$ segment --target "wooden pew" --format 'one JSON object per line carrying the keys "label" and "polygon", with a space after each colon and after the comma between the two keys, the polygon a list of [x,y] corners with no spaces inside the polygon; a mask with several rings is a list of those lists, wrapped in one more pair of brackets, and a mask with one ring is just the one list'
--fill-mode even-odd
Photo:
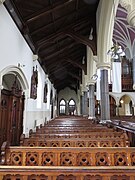
{"label": "wooden pew", "polygon": [[[37,138],[35,137],[39,138],[44,139],[46,140],[47,139],[70,139],[72,138],[79,139],[77,138],[82,139],[87,139],[85,138],[89,139],[98,138],[98,139],[105,138],[118,138],[123,139],[123,138],[127,140],[128,140],[127,134],[124,131],[124,134],[122,130],[121,132],[101,132],[103,133],[98,132],[84,133],[86,134],[82,133],[83,134],[79,133],[75,134],[76,133],[70,134],[52,134],[44,133],[38,134],[40,133],[34,133],[30,135],[30,138]],[[25,135],[22,135],[22,139],[23,137]]]}
{"label": "wooden pew", "polygon": [[[102,132],[112,132],[116,131],[114,129],[104,128],[85,128],[79,127],[81,128],[72,127],[68,128],[70,127],[64,128],[61,127],[57,128],[45,128],[47,129],[43,128],[39,129],[40,128],[36,128],[36,133],[40,133],[38,134],[45,133],[50,133],[48,134],[55,133],[87,133],[85,132],[89,133],[94,132],[98,132],[102,130]],[[30,134],[34,131],[30,130]]]}
{"label": "wooden pew", "polygon": [[29,167],[25,166],[21,167],[15,166],[0,166],[0,179],[3,180],[134,180],[135,178],[135,167],[131,166],[126,167],[122,166],[118,167],[112,166],[114,167],[84,167],[86,168],[78,167],[59,167],[53,166],[47,167],[41,166],[43,167],[33,166]]}
{"label": "wooden pew", "polygon": [[101,134],[102,133],[91,132],[91,134],[44,134],[34,134],[36,135],[29,137],[31,138],[25,138],[25,136],[23,135],[21,136],[20,141],[20,145],[23,146],[33,146],[52,147],[126,147],[130,146],[130,145],[127,134],[124,132],[104,132]]}
{"label": "wooden pew", "polygon": [[40,127],[42,128],[36,127],[36,131],[35,132],[31,129],[29,132],[29,136],[31,136],[31,135],[36,133],[37,134],[59,134],[57,133],[61,134],[63,133],[68,134],[85,133],[97,132],[97,133],[102,131],[103,132],[116,132],[116,130],[110,128],[104,127],[100,126],[102,127]]}
{"label": "wooden pew", "polygon": [[135,166],[135,148],[129,147],[111,147],[113,148],[107,147],[94,148],[84,147],[69,147],[71,148],[65,147],[60,147],[62,148],[56,147],[45,147],[47,148],[41,147],[20,147],[10,146],[5,142],[2,147],[1,152],[1,164],[5,165],[28,166]]}
{"label": "wooden pew", "polygon": [[28,146],[32,147],[36,146],[47,147],[128,147],[130,146],[129,141],[125,140],[126,139],[112,138],[106,138],[96,139],[98,138],[92,139],[81,139],[79,140],[71,138],[69,139],[61,140],[63,139],[47,140],[43,139],[35,137],[36,138],[26,138],[21,140],[20,143],[21,146]]}

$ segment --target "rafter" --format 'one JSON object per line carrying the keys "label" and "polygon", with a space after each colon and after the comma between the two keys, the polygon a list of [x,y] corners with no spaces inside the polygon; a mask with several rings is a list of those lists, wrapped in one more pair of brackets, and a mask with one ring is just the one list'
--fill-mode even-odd
{"label": "rafter", "polygon": [[[69,53],[65,52],[66,53],[56,56],[54,57],[56,58],[52,57],[53,58],[46,60],[48,59],[42,59],[42,61],[41,65],[43,65],[48,66],[46,67],[53,65],[51,64],[55,65],[58,61],[60,64],[63,60],[66,61],[65,58],[69,59],[67,60],[71,59],[73,62],[75,66],[76,59],[78,61],[79,59],[82,60],[81,55],[83,58],[84,54],[83,51],[84,51],[82,47],[80,51],[79,50],[79,53],[77,49],[80,47],[76,46],[74,48],[70,49],[70,55],[69,57]],[[86,69],[86,68],[87,67],[83,68]],[[82,65],[85,66],[87,65]]]}
{"label": "rafter", "polygon": [[68,87],[77,91],[77,90],[82,79],[81,76],[82,70],[87,71],[87,63],[82,64],[82,59],[86,54],[86,45],[96,52],[96,31],[94,31],[94,38],[92,42],[88,38],[90,32],[90,28],[93,27],[95,28],[96,21],[95,20],[95,13],[94,4],[90,5],[86,4],[83,0],[39,0],[39,2],[36,6],[37,0],[31,0],[30,2],[26,2],[27,0],[19,0],[6,0],[3,4],[9,4],[8,9],[15,21],[21,32],[23,36],[29,40],[29,45],[34,47],[35,51],[32,52],[35,53],[39,56],[38,60],[45,73],[48,74],[50,81],[53,83],[57,90],[60,90],[66,87]]}
{"label": "rafter", "polygon": [[[32,36],[33,36],[40,33],[44,32],[45,30],[49,28],[54,24],[62,24],[59,26],[59,30],[58,28],[56,33],[63,30],[69,29],[73,28],[71,29],[79,30],[85,27],[86,26],[87,26],[91,23],[90,20],[92,20],[88,18],[88,17],[83,20],[85,21],[81,21],[79,18],[78,23],[72,23],[72,24],[65,26],[67,27],[64,27],[63,22],[65,22],[65,18],[68,16],[67,15],[63,16],[60,18],[56,20],[55,21],[41,27],[37,29],[32,32],[31,31]],[[70,15],[71,17],[71,14]],[[62,27],[64,28],[61,28]]]}
{"label": "rafter", "polygon": [[80,81],[81,81],[81,77],[80,77],[75,74],[73,74],[73,73],[68,71],[68,74],[74,78]]}
{"label": "rafter", "polygon": [[[78,27],[82,26],[80,25],[83,24],[91,20],[91,18],[90,17],[86,17],[81,19],[80,19],[76,22],[66,26],[66,27],[61,28],[60,31],[58,31],[48,36],[49,37],[42,38],[42,40],[37,41],[37,44],[39,47],[47,43],[48,42],[54,41],[54,39],[64,34],[63,33],[63,32],[73,29],[77,27]],[[37,30],[36,33],[38,33]]]}
{"label": "rafter", "polygon": [[[67,45],[68,44],[66,44],[60,47],[62,48],[60,50],[56,50],[56,48],[52,51],[48,53],[47,53],[43,50],[41,54],[40,52],[40,54],[43,59],[43,61],[50,61],[48,62],[54,61],[54,57],[53,56],[50,58],[46,58],[56,52],[58,53],[56,55],[58,56],[55,56],[55,59],[58,58],[60,59],[66,57],[64,56],[69,56],[69,52],[70,54],[70,56],[76,56],[77,53],[79,55],[84,54],[84,50],[85,51],[82,45],[80,44],[76,44],[78,43],[74,42]],[[80,50],[78,53],[78,48],[80,48]]]}
{"label": "rafter", "polygon": [[49,73],[52,72],[54,72],[55,71],[56,73],[59,68],[61,70],[62,69],[67,65],[69,65],[68,62],[64,62],[58,61],[58,63],[53,63],[52,65],[52,63],[46,67],[49,67],[47,68]]}
{"label": "rafter", "polygon": [[45,15],[49,13],[53,13],[52,12],[60,9],[67,6],[69,4],[73,2],[74,1],[76,0],[68,0],[68,1],[64,3],[60,2],[62,3],[58,5],[59,4],[54,4],[52,9],[52,6],[50,6],[41,10],[42,11],[38,11],[38,13],[35,13],[30,16],[26,18],[27,23],[29,23],[33,21],[38,19],[39,18],[40,18]]}
{"label": "rafter", "polygon": [[67,73],[66,68],[70,65],[67,63],[66,62],[63,66],[59,67],[55,66],[57,67],[53,68],[55,70],[51,70],[51,71],[47,73],[51,74],[49,75],[56,74],[61,71],[63,71],[64,74]]}
{"label": "rafter", "polygon": [[69,58],[67,58],[63,59],[75,66],[78,67],[83,70],[86,71],[86,67],[82,64],[76,62]]}
{"label": "rafter", "polygon": [[64,83],[56,84],[55,88],[58,89],[58,93],[61,89],[67,88],[65,87],[69,87],[72,91],[73,89],[77,94],[77,83],[76,83],[74,88],[72,85],[73,82],[71,81],[69,81],[67,82],[63,84]]}
{"label": "rafter", "polygon": [[[63,84],[63,81],[62,83],[61,79],[56,79],[55,78],[54,83],[57,84],[57,88],[58,86],[62,86],[62,85],[71,83],[69,84],[77,84],[77,80],[73,78],[68,77],[65,81],[64,83],[64,84]],[[49,78],[51,78],[50,75]]]}
{"label": "rafter", "polygon": [[86,71],[86,66],[85,65],[75,61],[76,60],[69,58],[71,57],[62,57],[64,58],[60,57],[62,58],[58,58],[58,63],[57,62],[56,58],[54,63],[50,63],[50,65],[48,64],[47,66],[49,71],[54,70],[54,67],[55,69],[57,65],[55,64],[61,63],[63,64],[61,65],[68,64],[66,63],[70,64],[69,63],[73,65],[75,67],[77,67],[85,71]]}
{"label": "rafter", "polygon": [[91,48],[93,52],[94,55],[96,55],[96,46],[94,42],[90,40],[88,39],[90,38],[87,38],[74,32],[69,31],[65,31],[64,33],[78,42],[79,42]]}
{"label": "rafter", "polygon": [[42,59],[44,57],[44,59],[47,60],[53,57],[57,57],[55,56],[59,55],[65,51],[69,50],[69,49],[74,47],[77,43],[75,42],[73,43],[68,46],[66,46],[62,48],[58,51],[57,51],[52,54],[52,52],[50,55],[44,56],[46,57],[42,56]]}
{"label": "rafter", "polygon": [[35,11],[34,10],[33,8],[37,8],[35,9],[39,8],[37,9],[41,8],[40,9],[44,6],[39,3],[35,3],[31,1],[20,1],[19,3],[18,1],[18,6],[21,6],[22,9],[25,9],[23,8],[28,9]]}

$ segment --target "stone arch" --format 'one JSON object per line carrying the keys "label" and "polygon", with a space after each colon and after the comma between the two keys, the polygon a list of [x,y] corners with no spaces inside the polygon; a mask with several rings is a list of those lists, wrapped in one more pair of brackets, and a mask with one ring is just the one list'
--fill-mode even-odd
{"label": "stone arch", "polygon": [[28,82],[22,70],[19,68],[15,66],[9,66],[5,68],[0,72],[0,84],[2,87],[2,83],[3,77],[4,75],[11,74],[15,76],[17,75],[18,79],[19,82],[23,91],[25,91],[29,89],[29,87]]}
{"label": "stone arch", "polygon": [[98,21],[99,26],[98,27],[98,34],[97,47],[98,61],[98,65],[97,67],[109,68],[110,66],[110,58],[111,57],[107,56],[108,48],[111,48],[112,44],[112,40],[114,24],[114,18],[119,1],[119,0],[114,1],[110,1],[102,0],[101,2],[100,0],[99,10],[98,8],[98,13],[97,13],[99,16],[100,17]]}
{"label": "stone arch", "polygon": [[120,98],[119,96],[119,102],[120,100],[123,96],[127,96],[131,98],[129,99],[131,99],[133,104],[135,104],[133,97],[129,94],[127,93],[123,93],[125,94],[121,94]]}
{"label": "stone arch", "polygon": [[[0,87],[1,85],[0,94],[0,101],[3,102],[6,98],[7,104],[6,110],[4,115],[2,114],[0,118],[1,122],[4,119],[5,122],[9,122],[8,126],[7,128],[6,124],[4,128],[6,129],[7,135],[5,133],[5,136],[10,143],[14,145],[19,144],[20,136],[22,132],[23,134],[23,128],[25,127],[26,115],[26,108],[24,108],[26,105],[26,101],[23,100],[26,99],[27,101],[29,87],[28,82],[25,75],[21,69],[15,66],[8,66],[6,67],[0,71]],[[21,93],[20,95],[18,90],[16,93],[15,91],[12,91],[13,83],[14,83],[17,82],[17,87],[15,83],[15,89],[18,87]],[[5,91],[8,95],[5,99]],[[15,128],[12,127],[13,123]],[[14,116],[12,115],[15,114]],[[17,75],[17,79],[16,77]],[[22,93],[23,91],[23,95]],[[7,117],[6,115],[7,113]],[[9,129],[9,133],[8,131]],[[9,138],[8,136],[9,134]]]}
{"label": "stone arch", "polygon": [[129,116],[133,115],[133,101],[132,97],[128,94],[122,94],[122,95],[119,99],[119,115]]}

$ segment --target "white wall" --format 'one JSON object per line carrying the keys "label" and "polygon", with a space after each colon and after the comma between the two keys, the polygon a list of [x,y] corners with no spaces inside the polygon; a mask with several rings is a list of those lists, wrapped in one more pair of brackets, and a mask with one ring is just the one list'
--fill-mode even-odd
{"label": "white wall", "polygon": [[[78,96],[75,91],[70,89],[71,88],[66,88],[62,90],[61,90],[58,95],[58,105],[59,107],[59,103],[61,99],[62,99],[66,100],[67,104],[71,98],[75,101],[77,107],[77,111],[80,111],[80,102]],[[77,112],[78,115],[80,112]]]}
{"label": "white wall", "polygon": [[[14,66],[14,67],[18,68],[18,62],[20,65],[24,65],[25,66],[20,68],[23,72],[25,76],[28,83],[28,85],[29,89],[25,89],[26,93],[25,105],[24,120],[24,133],[27,134],[29,130],[29,129],[34,128],[35,120],[37,123],[37,125],[44,123],[45,119],[49,120],[51,116],[50,110],[50,86],[52,86],[49,80],[48,81],[48,85],[49,89],[48,94],[48,99],[47,104],[43,103],[43,92],[45,80],[45,75],[38,61],[33,62],[33,54],[31,50],[22,36],[20,32],[17,28],[14,22],[3,5],[4,4],[0,4],[0,77],[2,77],[2,73],[5,68]],[[38,68],[39,78],[41,81],[40,88],[39,92],[40,90],[42,94],[40,97],[41,101],[41,104],[39,99],[38,103],[41,105],[37,107],[37,101],[37,100],[30,99],[30,91],[31,77],[33,70],[33,66],[36,66],[36,64]]]}

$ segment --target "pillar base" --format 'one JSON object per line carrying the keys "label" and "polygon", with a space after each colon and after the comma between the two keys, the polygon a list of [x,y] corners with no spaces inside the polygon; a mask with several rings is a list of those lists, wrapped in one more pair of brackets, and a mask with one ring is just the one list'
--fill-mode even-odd
{"label": "pillar base", "polygon": [[94,117],[88,116],[90,117],[87,118],[91,120],[96,119],[96,117]]}
{"label": "pillar base", "polygon": [[109,122],[111,122],[111,120],[100,120],[100,122],[99,123],[104,125],[108,123]]}
{"label": "pillar base", "polygon": [[88,117],[88,115],[83,115],[83,117]]}

